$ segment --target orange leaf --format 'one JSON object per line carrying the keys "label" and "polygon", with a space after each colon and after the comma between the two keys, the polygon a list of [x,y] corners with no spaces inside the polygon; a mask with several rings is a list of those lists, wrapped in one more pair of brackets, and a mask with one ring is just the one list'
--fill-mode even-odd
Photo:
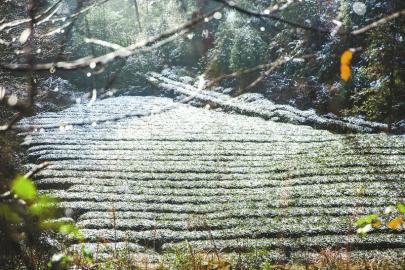
{"label": "orange leaf", "polygon": [[351,77],[351,71],[350,64],[353,56],[353,52],[350,50],[346,50],[341,56],[341,79],[345,81],[348,81]]}
{"label": "orange leaf", "polygon": [[351,77],[351,69],[349,65],[341,65],[341,79],[345,81],[348,81]]}
{"label": "orange leaf", "polygon": [[346,50],[341,56],[341,65],[350,65],[353,55],[353,52],[350,50]]}
{"label": "orange leaf", "polygon": [[398,217],[394,219],[389,222],[388,221],[387,227],[393,230],[398,229],[403,223],[404,225],[404,218],[402,217]]}

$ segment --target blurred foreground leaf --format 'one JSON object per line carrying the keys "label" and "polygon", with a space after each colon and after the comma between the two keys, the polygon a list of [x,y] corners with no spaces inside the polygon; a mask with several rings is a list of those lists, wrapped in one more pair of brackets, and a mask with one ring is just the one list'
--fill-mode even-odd
{"label": "blurred foreground leaf", "polygon": [[75,236],[74,237],[79,240],[83,240],[84,236],[83,235],[76,225],[71,223],[66,223],[59,226],[59,232],[63,234]]}
{"label": "blurred foreground leaf", "polygon": [[56,212],[55,205],[57,202],[57,200],[51,197],[47,196],[40,196],[36,201],[36,202],[31,205],[28,210],[30,213],[43,219],[52,217],[55,213]]}
{"label": "blurred foreground leaf", "polygon": [[24,200],[34,200],[37,195],[37,191],[35,186],[32,181],[27,178],[23,176],[18,176],[11,184],[11,191],[15,194],[20,198]]}
{"label": "blurred foreground leaf", "polygon": [[5,204],[1,203],[3,204],[0,204],[0,217],[2,217],[7,221],[14,224],[18,224],[21,222],[21,218],[9,205]]}
{"label": "blurred foreground leaf", "polygon": [[398,202],[396,206],[399,212],[403,214],[405,214],[405,204]]}
{"label": "blurred foreground leaf", "polygon": [[402,217],[398,217],[392,220],[387,223],[387,227],[393,230],[399,229],[400,226],[404,224],[404,218]]}
{"label": "blurred foreground leaf", "polygon": [[373,214],[371,215],[365,216],[358,219],[355,223],[357,227],[360,227],[365,225],[370,224],[376,219],[379,217],[377,214]]}
{"label": "blurred foreground leaf", "polygon": [[346,50],[341,56],[341,79],[345,81],[348,81],[351,77],[351,69],[350,64],[353,56],[353,52],[350,50]]}

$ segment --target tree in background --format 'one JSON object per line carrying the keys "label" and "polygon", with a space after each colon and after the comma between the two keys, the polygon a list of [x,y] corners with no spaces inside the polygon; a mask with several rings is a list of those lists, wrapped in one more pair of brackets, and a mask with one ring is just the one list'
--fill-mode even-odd
{"label": "tree in background", "polygon": [[[391,124],[405,118],[405,49],[405,31],[404,27],[405,23],[404,16],[392,21],[388,22],[372,30],[366,34],[362,40],[362,45],[365,49],[360,54],[357,71],[355,76],[359,78],[354,86],[353,94],[350,98],[353,105],[348,111],[348,113],[365,115],[368,119],[385,122]],[[389,13],[393,13],[405,9],[405,3],[402,1],[393,0],[391,1],[369,1],[367,7],[368,18],[378,18],[382,12]]]}

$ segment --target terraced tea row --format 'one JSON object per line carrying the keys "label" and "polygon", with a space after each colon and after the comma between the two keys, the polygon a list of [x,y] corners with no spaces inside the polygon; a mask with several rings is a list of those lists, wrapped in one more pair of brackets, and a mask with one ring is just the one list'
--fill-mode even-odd
{"label": "terraced tea row", "polygon": [[230,253],[257,248],[271,249],[268,255],[274,259],[315,258],[320,250],[327,247],[342,248],[350,246],[353,256],[405,255],[405,236],[382,229],[363,239],[356,235],[353,223],[359,216],[383,211],[388,206],[403,198],[405,194],[405,137],[379,134],[338,135],[304,126],[273,122],[258,118],[203,109],[173,103],[170,99],[147,97],[120,97],[97,102],[92,106],[78,105],[62,112],[43,114],[25,121],[21,126],[31,162],[51,161],[52,165],[37,175],[35,180],[42,192],[51,194],[59,199],[60,203],[83,230],[89,248],[96,249],[98,241],[109,242],[100,249],[100,253],[108,253],[111,248],[127,248],[136,254],[158,259],[160,251],[169,250],[187,240],[198,248],[210,250],[214,247]]}

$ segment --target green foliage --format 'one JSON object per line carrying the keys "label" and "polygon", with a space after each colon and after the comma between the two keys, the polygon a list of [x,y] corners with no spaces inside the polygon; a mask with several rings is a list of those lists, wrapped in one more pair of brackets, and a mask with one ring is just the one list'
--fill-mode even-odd
{"label": "green foliage", "polygon": [[358,219],[355,224],[356,224],[356,226],[360,227],[365,225],[370,224],[376,219],[380,216],[376,214],[372,214],[372,215],[365,216]]}
{"label": "green foliage", "polygon": [[[10,256],[15,256],[24,263],[27,268],[33,269],[34,259],[29,254],[38,248],[42,246],[40,240],[41,235],[52,233],[58,233],[69,236],[76,240],[82,240],[83,236],[74,223],[62,221],[58,221],[59,213],[57,206],[57,201],[53,198],[46,195],[40,195],[37,191],[36,187],[32,181],[24,176],[18,176],[10,183],[9,190],[1,195],[0,200],[0,245],[2,249],[9,249]],[[63,262],[68,263],[67,258]],[[10,260],[16,259],[11,257]],[[49,249],[46,253],[50,252]]]}
{"label": "green foliage", "polygon": [[28,200],[30,201],[36,198],[37,196],[37,191],[35,185],[30,180],[23,176],[18,176],[11,184],[11,191],[19,197],[24,200]]}
{"label": "green foliage", "polygon": [[379,88],[366,88],[356,89],[354,94],[350,97],[354,104],[351,109],[347,110],[348,114],[361,115],[365,115],[369,119],[375,121],[386,121],[389,116],[388,111],[389,103],[388,99],[389,95],[389,89],[385,87]]}
{"label": "green foliage", "polygon": [[400,202],[398,202],[396,206],[398,210],[401,214],[405,214],[405,204],[404,204]]}
{"label": "green foliage", "polygon": [[[354,76],[360,78],[352,86],[350,101],[346,114],[361,114],[372,120],[385,122],[391,124],[405,117],[405,103],[403,97],[405,94],[405,76],[402,59],[405,58],[403,38],[405,35],[405,31],[402,26],[405,22],[405,18],[398,18],[368,32],[362,39],[358,39],[357,43],[349,45],[353,47],[362,46],[366,49],[361,52],[355,64],[357,68]],[[367,10],[365,18],[347,10],[345,17],[348,25],[353,27],[365,25],[368,20],[375,20],[374,18],[385,14],[389,14],[405,8],[405,2],[396,0],[392,0],[381,3],[378,1],[370,1],[367,5]],[[345,5],[350,5],[355,1],[345,1]]]}
{"label": "green foliage", "polygon": [[259,64],[263,61],[265,49],[265,44],[261,38],[258,31],[254,29],[246,27],[241,28],[243,29],[238,29],[238,31],[233,44],[227,44],[231,47],[229,60],[230,58],[229,69],[232,71],[236,71],[240,69],[253,67]]}
{"label": "green foliage", "polygon": [[84,240],[84,236],[81,232],[76,226],[75,224],[71,223],[64,223],[60,224],[56,224],[60,233],[67,235],[72,235],[75,239]]}
{"label": "green foliage", "polygon": [[13,211],[12,207],[10,205],[3,203],[1,203],[0,206],[0,218],[1,216],[4,220],[10,224],[19,224],[21,221],[22,220],[19,214]]}

